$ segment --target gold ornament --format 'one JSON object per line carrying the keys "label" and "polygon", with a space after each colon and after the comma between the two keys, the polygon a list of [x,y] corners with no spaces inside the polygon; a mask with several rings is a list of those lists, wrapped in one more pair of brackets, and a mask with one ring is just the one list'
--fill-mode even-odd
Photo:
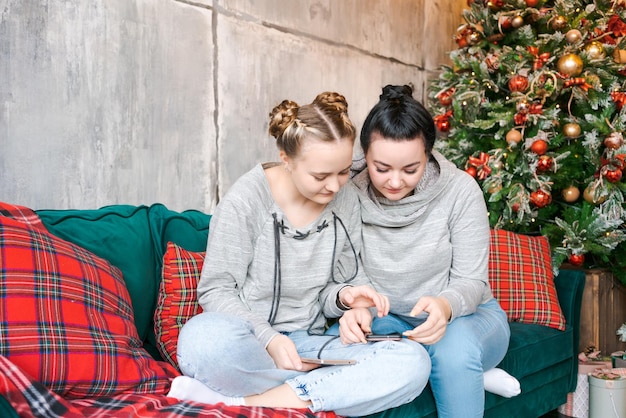
{"label": "gold ornament", "polygon": [[571,53],[562,56],[557,63],[557,68],[559,72],[568,76],[575,77],[581,73],[583,69],[583,61],[579,55]]}
{"label": "gold ornament", "polygon": [[576,123],[567,123],[563,128],[563,134],[567,137],[571,138],[575,138],[578,137],[581,133],[581,126]]}
{"label": "gold ornament", "polygon": [[588,55],[590,59],[601,59],[605,57],[605,51],[603,46],[600,42],[596,41],[591,41],[593,42],[588,43],[584,48]]}
{"label": "gold ornament", "polygon": [[503,6],[504,5],[504,1],[502,0],[489,0],[487,3],[488,6],[491,10],[496,11],[500,10]]}
{"label": "gold ornament", "polygon": [[593,204],[598,205],[602,203],[606,200],[606,196],[601,196],[595,197],[591,186],[589,186],[584,190],[583,195],[583,197],[586,202]]}
{"label": "gold ornament", "polygon": [[566,17],[559,15],[552,20],[551,25],[552,29],[556,30],[560,30],[565,28],[566,27],[568,22]]}
{"label": "gold ornament", "polygon": [[565,201],[569,203],[573,203],[573,202],[577,201],[580,196],[580,190],[575,186],[572,185],[562,190],[562,196]]}
{"label": "gold ornament", "polygon": [[522,136],[521,132],[516,129],[511,129],[506,135],[506,141],[510,146],[514,146],[518,144],[522,140]]}
{"label": "gold ornament", "polygon": [[565,37],[568,43],[572,44],[578,42],[582,37],[582,36],[581,32],[577,29],[570,29],[565,35]]}
{"label": "gold ornament", "polygon": [[475,31],[471,31],[466,37],[466,40],[469,45],[473,46],[479,43],[482,38],[482,36],[479,32],[474,30]]}
{"label": "gold ornament", "polygon": [[522,16],[518,15],[511,20],[511,25],[513,28],[517,28],[521,27],[524,23],[524,19]]}
{"label": "gold ornament", "polygon": [[626,63],[626,50],[615,48],[613,52],[613,58],[616,63],[622,64]]}
{"label": "gold ornament", "polygon": [[602,87],[601,81],[599,77],[595,74],[590,74],[589,73],[585,74],[586,83],[592,86],[596,89],[601,89]]}

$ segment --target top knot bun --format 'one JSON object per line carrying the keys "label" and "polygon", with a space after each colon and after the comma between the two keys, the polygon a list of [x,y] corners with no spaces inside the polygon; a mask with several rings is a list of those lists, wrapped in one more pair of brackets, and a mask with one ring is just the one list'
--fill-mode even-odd
{"label": "top knot bun", "polygon": [[407,97],[412,98],[413,91],[411,87],[407,85],[400,86],[388,85],[383,88],[383,91],[379,98],[381,100],[401,100]]}

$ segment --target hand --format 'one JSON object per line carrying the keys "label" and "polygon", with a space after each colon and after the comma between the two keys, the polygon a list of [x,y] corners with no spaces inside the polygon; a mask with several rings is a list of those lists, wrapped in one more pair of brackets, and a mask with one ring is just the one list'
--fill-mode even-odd
{"label": "hand", "polygon": [[313,364],[306,364],[302,362],[298,353],[295,345],[291,339],[284,335],[280,334],[272,338],[266,349],[279,369],[303,371],[309,371],[320,366]]}
{"label": "hand", "polygon": [[347,286],[341,289],[339,293],[339,298],[343,304],[352,308],[363,308],[376,307],[379,318],[388,314],[390,306],[388,298],[374,290],[371,286],[363,285],[359,286]]}
{"label": "hand", "polygon": [[341,340],[343,344],[360,343],[366,343],[365,334],[371,333],[372,316],[368,308],[355,308],[345,312],[339,320],[339,332]]}
{"label": "hand", "polygon": [[419,299],[409,315],[416,316],[423,312],[428,313],[428,317],[425,322],[412,330],[404,332],[407,337],[422,344],[431,345],[440,340],[444,335],[446,330],[447,324],[451,317],[452,310],[448,301],[442,297],[432,297],[428,296]]}

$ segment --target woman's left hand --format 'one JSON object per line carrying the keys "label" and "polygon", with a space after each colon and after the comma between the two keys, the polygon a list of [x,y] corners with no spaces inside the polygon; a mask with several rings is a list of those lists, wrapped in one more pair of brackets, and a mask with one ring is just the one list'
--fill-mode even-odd
{"label": "woman's left hand", "polygon": [[427,296],[419,299],[409,315],[416,316],[423,312],[428,313],[427,320],[412,330],[403,332],[408,338],[420,343],[427,345],[431,345],[437,342],[444,336],[447,325],[451,317],[451,307],[449,303],[445,298]]}
{"label": "woman's left hand", "polygon": [[363,285],[359,286],[347,286],[341,289],[339,293],[339,298],[343,304],[351,308],[363,308],[376,307],[379,318],[389,313],[390,305],[388,298],[374,290],[371,286]]}

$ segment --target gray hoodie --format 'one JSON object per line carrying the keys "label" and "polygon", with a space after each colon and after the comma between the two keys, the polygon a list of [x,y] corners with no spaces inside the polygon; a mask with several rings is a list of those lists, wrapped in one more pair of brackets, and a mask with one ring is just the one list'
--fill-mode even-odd
{"label": "gray hoodie", "polygon": [[[369,283],[358,260],[360,248],[360,223],[358,198],[353,188],[343,187],[317,219],[305,228],[294,229],[274,200],[263,169],[264,165],[259,164],[235,182],[217,207],[211,220],[205,261],[198,286],[198,300],[204,311],[230,313],[250,321],[260,342],[264,347],[279,332],[309,329],[317,333],[323,333],[325,321],[324,314],[329,317],[339,317],[343,312],[336,305],[337,292],[348,283],[355,285]],[[277,303],[274,297],[276,262],[280,264],[280,297],[274,320],[269,323],[273,305]]]}
{"label": "gray hoodie", "polygon": [[434,151],[422,178],[418,184],[414,194],[397,201],[376,197],[370,187],[370,179],[363,160],[355,162],[353,169],[356,173],[352,180],[352,186],[358,190],[362,211],[362,260],[365,270],[375,289],[390,298],[391,312],[403,316],[408,315],[419,298],[423,296],[442,296],[448,300],[452,308],[452,318],[473,313],[478,305],[487,301],[493,297],[488,281],[489,229],[487,212],[482,191],[474,179],[447,160],[438,151]]}

